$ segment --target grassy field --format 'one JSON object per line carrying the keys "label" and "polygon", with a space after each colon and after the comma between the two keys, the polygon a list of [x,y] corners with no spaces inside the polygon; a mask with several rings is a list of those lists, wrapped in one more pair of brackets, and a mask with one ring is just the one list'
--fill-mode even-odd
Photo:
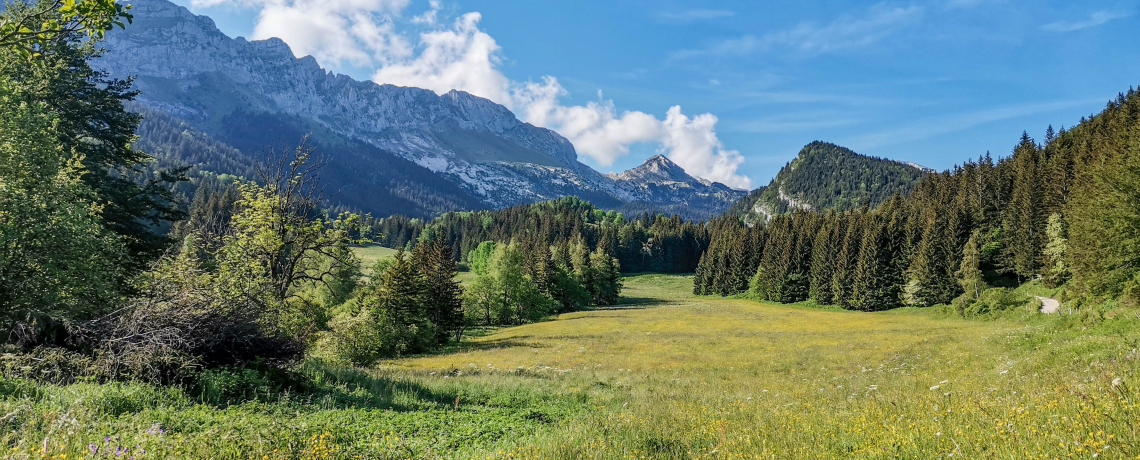
{"label": "grassy field", "polygon": [[359,257],[366,272],[380,260],[394,257],[398,250],[376,245],[368,245],[366,246],[353,248],[353,252]]}
{"label": "grassy field", "polygon": [[176,390],[137,385],[75,385],[57,388],[8,379],[0,383],[0,418],[10,458],[80,458],[96,449],[130,446],[138,458],[174,455],[195,458],[787,458],[1140,458],[1140,407],[1134,387],[1140,362],[1140,321],[1117,321],[1086,328],[1071,326],[1065,317],[1042,317],[1027,309],[997,322],[940,318],[933,310],[903,310],[881,313],[844,312],[690,295],[690,277],[645,275],[628,279],[619,308],[562,315],[553,321],[488,331],[445,353],[394,360],[367,372],[308,362],[304,369],[316,388],[296,395],[276,393],[233,406],[195,400]]}

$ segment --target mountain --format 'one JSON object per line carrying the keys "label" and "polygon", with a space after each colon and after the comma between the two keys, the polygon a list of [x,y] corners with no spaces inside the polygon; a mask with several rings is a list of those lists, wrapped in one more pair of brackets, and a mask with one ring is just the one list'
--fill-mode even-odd
{"label": "mountain", "polygon": [[741,216],[748,222],[796,210],[848,209],[860,206],[865,199],[872,207],[887,200],[896,193],[907,193],[924,176],[934,171],[916,164],[860,155],[847,148],[826,142],[816,141],[803,147],[796,158],[783,167],[769,185],[757,189],[730,207],[726,214]]}
{"label": "mountain", "polygon": [[[655,178],[623,180],[601,174],[578,161],[573,145],[557,133],[519,121],[506,107],[459,90],[440,95],[425,89],[375,84],[324,71],[312,57],[295,58],[289,47],[278,38],[250,42],[243,38],[232,39],[218,30],[211,19],[164,0],[134,0],[133,25],[107,34],[104,56],[93,64],[117,78],[135,77],[141,106],[170,115],[217,141],[233,147],[253,159],[272,145],[293,142],[311,133],[311,144],[332,160],[325,179],[341,192],[338,199],[366,211],[382,212],[372,203],[382,197],[373,195],[395,182],[430,189],[428,175],[455,185],[448,198],[435,201],[462,209],[495,208],[574,195],[611,209],[632,202],[684,207],[697,214],[720,213],[744,194],[719,184],[706,183],[684,174],[684,181]],[[417,212],[428,213],[448,210],[418,205]]]}
{"label": "mountain", "polygon": [[746,192],[730,188],[722,184],[692,177],[678,165],[663,155],[656,155],[637,167],[618,174],[607,175],[632,194],[641,198],[637,201],[627,204],[620,209],[626,211],[656,211],[681,215],[687,218],[704,219],[716,214],[713,210],[725,208],[724,203],[732,203],[744,196]]}

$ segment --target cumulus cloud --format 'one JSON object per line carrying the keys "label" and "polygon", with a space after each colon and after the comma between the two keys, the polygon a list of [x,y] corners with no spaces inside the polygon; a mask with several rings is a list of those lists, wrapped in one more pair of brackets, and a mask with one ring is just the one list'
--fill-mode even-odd
{"label": "cumulus cloud", "polygon": [[232,4],[261,9],[251,39],[278,37],[288,43],[297,57],[311,55],[327,66],[338,67],[346,64],[361,67],[382,65],[389,59],[410,55],[412,50],[406,39],[396,32],[393,20],[407,7],[409,0],[191,0],[192,7],[204,7]]}
{"label": "cumulus cloud", "polygon": [[467,13],[455,20],[451,28],[420,33],[419,40],[421,49],[418,55],[389,62],[374,73],[373,80],[379,83],[388,83],[403,86],[413,86],[432,90],[442,94],[454,89],[468,92],[510,106],[510,81],[496,68],[500,62],[500,47],[491,36],[480,30],[477,26],[482,16],[478,13]]}
{"label": "cumulus cloud", "polygon": [[671,107],[663,119],[640,111],[619,111],[613,101],[601,97],[584,105],[566,106],[561,101],[570,94],[550,75],[537,82],[514,82],[500,72],[501,48],[491,36],[478,27],[482,16],[476,12],[466,13],[445,24],[440,21],[441,1],[431,0],[429,10],[406,21],[426,29],[413,38],[399,34],[394,20],[407,6],[407,0],[194,0],[196,5],[238,2],[262,7],[253,38],[279,37],[290,45],[298,56],[313,55],[324,65],[338,66],[342,63],[377,67],[372,76],[374,82],[424,88],[442,94],[455,89],[483,97],[506,106],[524,121],[556,131],[572,142],[578,152],[602,166],[608,166],[629,153],[632,144],[652,144],[692,175],[740,188],[750,188],[750,180],[736,171],[744,159],[737,151],[725,149],[714,130],[718,119],[712,113],[686,117],[679,106]]}

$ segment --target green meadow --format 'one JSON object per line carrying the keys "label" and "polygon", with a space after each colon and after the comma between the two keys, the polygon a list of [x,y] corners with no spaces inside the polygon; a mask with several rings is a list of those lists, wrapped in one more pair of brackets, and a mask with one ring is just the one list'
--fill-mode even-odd
{"label": "green meadow", "polygon": [[374,458],[964,458],[1137,458],[1140,454],[1140,406],[1134,385],[1139,367],[1140,320],[1121,319],[1085,327],[1065,316],[1040,316],[1034,302],[1001,318],[983,321],[946,318],[933,308],[866,313],[760,303],[752,300],[691,295],[691,277],[662,275],[626,277],[622,301],[617,307],[562,315],[549,321],[507,328],[475,330],[459,345],[435,354],[386,361],[371,369],[356,369],[309,360],[284,378],[250,370],[208,371],[193,386],[165,387],[125,383],[51,386],[11,378],[0,381],[4,458],[114,458],[116,453],[141,458],[255,458],[259,459]]}

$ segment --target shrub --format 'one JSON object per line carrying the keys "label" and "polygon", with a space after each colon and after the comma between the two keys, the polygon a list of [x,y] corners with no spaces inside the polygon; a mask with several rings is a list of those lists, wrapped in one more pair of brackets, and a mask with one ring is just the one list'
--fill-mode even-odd
{"label": "shrub", "polygon": [[325,336],[324,346],[335,359],[353,364],[357,366],[371,366],[379,357],[382,344],[381,333],[375,318],[369,309],[364,309],[359,314],[343,313],[334,318],[330,323],[331,332]]}
{"label": "shrub", "polygon": [[958,297],[954,302],[963,317],[977,317],[994,315],[1013,310],[1026,305],[1028,300],[1026,296],[1008,288],[991,288],[983,291],[981,296],[975,301],[971,302],[972,296],[966,295]]}

